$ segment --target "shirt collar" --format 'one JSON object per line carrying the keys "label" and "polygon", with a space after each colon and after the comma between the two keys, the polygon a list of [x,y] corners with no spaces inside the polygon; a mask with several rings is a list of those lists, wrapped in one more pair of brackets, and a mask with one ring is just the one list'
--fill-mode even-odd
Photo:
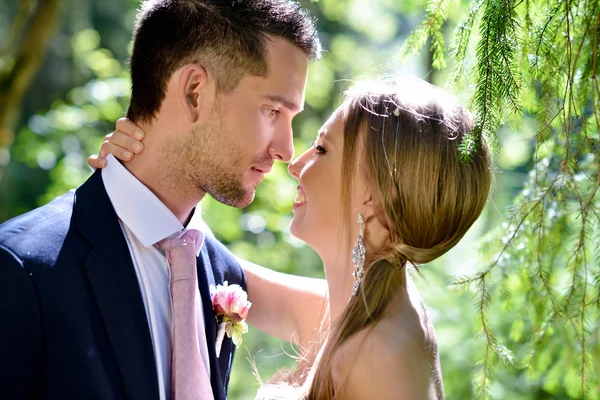
{"label": "shirt collar", "polygon": [[[173,213],[160,201],[156,195],[133,175],[112,155],[107,155],[107,165],[102,171],[102,178],[108,195],[117,215],[121,220],[146,248],[165,238],[179,238],[185,232],[184,227]],[[204,233],[205,223],[202,219],[200,205],[192,211],[192,217],[185,229],[196,229],[200,231],[196,243],[196,251],[198,256],[204,240]]]}

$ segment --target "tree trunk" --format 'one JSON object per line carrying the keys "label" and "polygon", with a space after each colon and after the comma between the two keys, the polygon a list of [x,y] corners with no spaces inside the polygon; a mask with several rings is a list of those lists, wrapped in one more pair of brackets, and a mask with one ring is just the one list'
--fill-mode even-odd
{"label": "tree trunk", "polygon": [[[14,63],[11,63],[6,71],[0,71],[0,146],[10,146],[14,138],[14,130],[20,114],[20,109],[23,97],[29,88],[41,65],[47,53],[51,40],[54,36],[59,25],[62,10],[65,0],[39,0],[20,44],[15,52]],[[19,24],[15,23],[15,28],[19,29]],[[12,36],[14,40],[19,32]]]}

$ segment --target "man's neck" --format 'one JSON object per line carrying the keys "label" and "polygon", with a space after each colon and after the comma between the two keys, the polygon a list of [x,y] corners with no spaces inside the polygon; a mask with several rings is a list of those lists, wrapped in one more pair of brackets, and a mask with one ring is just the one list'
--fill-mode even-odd
{"label": "man's neck", "polygon": [[174,184],[170,187],[155,164],[152,160],[153,156],[145,151],[144,153],[137,156],[131,161],[125,164],[125,168],[157,196],[157,197],[177,218],[185,227],[192,216],[192,211],[204,196],[204,194],[198,197],[186,196],[179,187],[178,189]]}

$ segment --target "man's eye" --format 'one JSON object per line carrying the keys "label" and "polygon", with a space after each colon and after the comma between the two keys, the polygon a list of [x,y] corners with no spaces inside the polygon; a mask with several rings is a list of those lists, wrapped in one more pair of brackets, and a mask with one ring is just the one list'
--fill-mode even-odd
{"label": "man's eye", "polygon": [[279,114],[279,110],[275,109],[265,108],[265,114],[269,117],[275,117]]}

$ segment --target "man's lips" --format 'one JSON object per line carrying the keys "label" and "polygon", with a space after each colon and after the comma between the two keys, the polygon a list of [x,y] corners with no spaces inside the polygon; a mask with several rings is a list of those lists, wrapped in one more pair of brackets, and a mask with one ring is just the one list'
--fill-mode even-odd
{"label": "man's lips", "polygon": [[258,166],[254,166],[250,168],[253,170],[259,172],[263,174],[266,174],[270,172],[272,168],[272,164],[268,165]]}
{"label": "man's lips", "polygon": [[264,178],[265,174],[269,173],[271,171],[272,167],[272,162],[271,164],[255,165],[250,168],[250,172],[255,176],[257,180],[257,184],[261,182]]}

